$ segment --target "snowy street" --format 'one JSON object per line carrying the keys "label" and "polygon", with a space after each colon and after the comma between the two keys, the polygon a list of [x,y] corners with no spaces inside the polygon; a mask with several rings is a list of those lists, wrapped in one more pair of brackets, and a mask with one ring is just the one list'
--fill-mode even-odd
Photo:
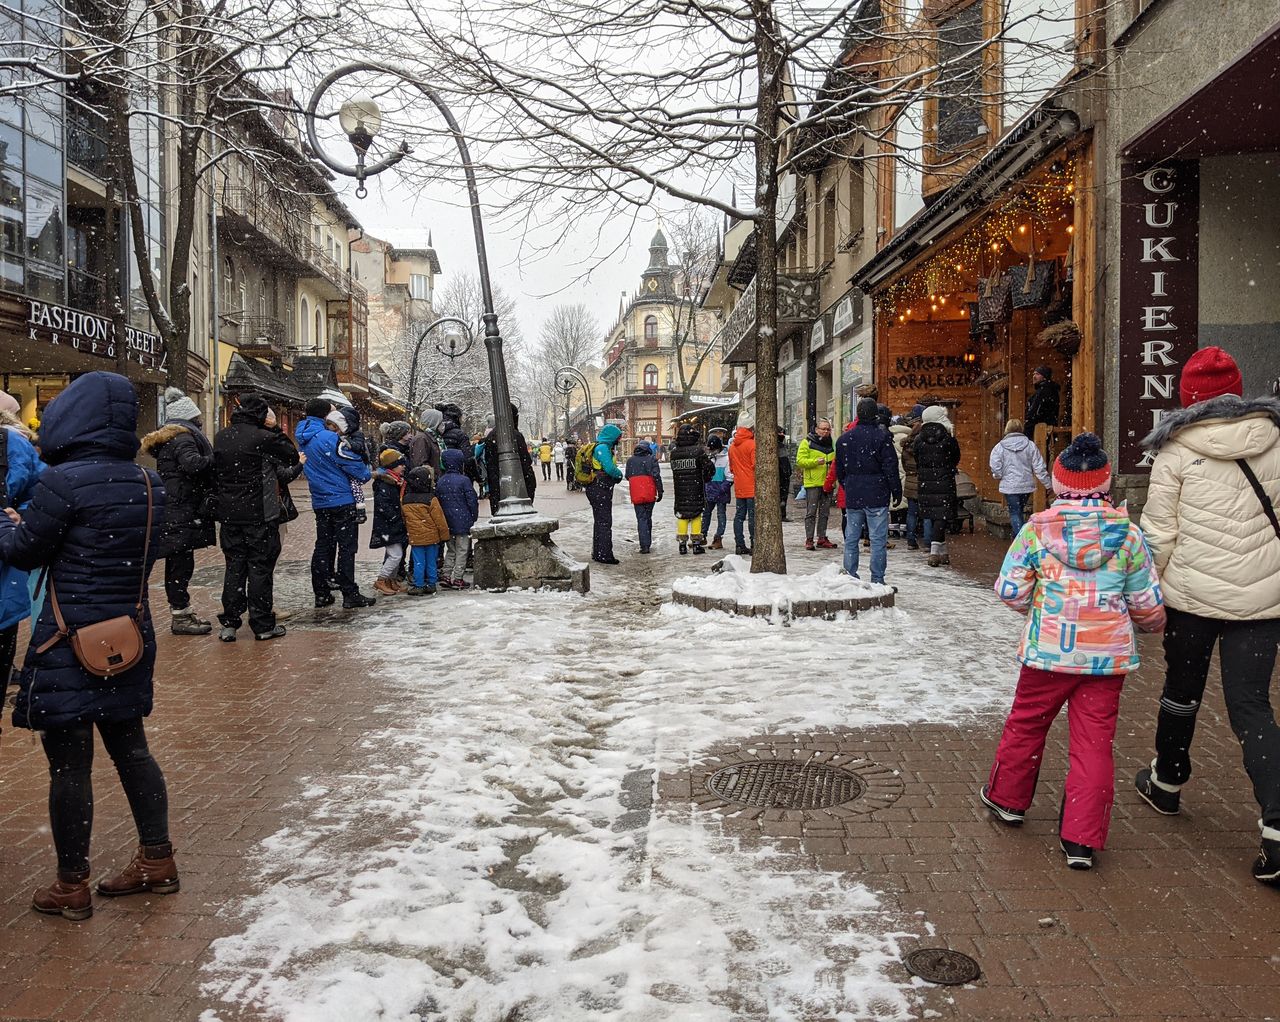
{"label": "snowy street", "polygon": [[[707,573],[716,556],[679,557],[661,504],[654,555],[635,556],[632,512],[620,499],[615,509],[621,566],[594,570],[591,595],[454,593],[388,599],[361,615],[298,610],[279,644],[169,644],[153,742],[174,788],[175,842],[186,871],[181,897],[107,906],[90,931],[40,929],[20,896],[41,867],[47,833],[28,836],[43,805],[37,749],[16,742],[0,766],[4,790],[25,792],[3,822],[7,941],[0,953],[0,990],[46,995],[44,1011],[6,1017],[71,1018],[52,988],[28,985],[23,932],[45,941],[43,954],[89,955],[104,990],[92,1018],[282,1019],[297,1022],[379,1019],[443,1022],[717,1022],[1070,1016],[1081,1005],[1125,1017],[1158,992],[1130,969],[1129,937],[1165,950],[1171,929],[1185,928],[1205,956],[1247,955],[1263,987],[1233,971],[1167,1015],[1247,1017],[1280,974],[1246,927],[1270,922],[1238,864],[1256,833],[1218,702],[1204,716],[1206,768],[1206,818],[1172,827],[1140,817],[1125,777],[1147,746],[1154,698],[1147,683],[1121,723],[1116,821],[1103,865],[1090,876],[1067,873],[1052,843],[1063,751],[1054,743],[1038,805],[1021,834],[1000,830],[975,801],[1013,681],[1018,619],[998,605],[986,584],[958,569],[933,570],[900,546],[890,554],[888,581],[900,588],[897,607],[843,621],[778,624],[676,607],[665,601],[675,576]],[[869,785],[863,800],[824,811],[743,810],[710,796],[704,779],[718,764],[785,759],[846,764]],[[904,970],[900,957],[916,946],[947,946],[977,957],[984,976],[966,988],[927,987]],[[120,795],[104,783],[95,863],[119,857],[129,841]],[[303,606],[308,535],[299,527],[287,539],[276,605]],[[543,502],[563,519],[558,541],[576,553],[590,544],[585,500],[553,490]],[[839,556],[799,551],[789,525],[792,572],[809,572]],[[1229,922],[1207,911],[1221,897],[1240,899]],[[218,571],[212,559],[196,573],[200,600]],[[1176,883],[1160,886],[1159,861],[1177,863]],[[980,558],[997,545],[964,537]],[[1071,992],[1085,978],[1107,992],[1092,991]],[[1165,933],[1133,937],[1157,923]]]}

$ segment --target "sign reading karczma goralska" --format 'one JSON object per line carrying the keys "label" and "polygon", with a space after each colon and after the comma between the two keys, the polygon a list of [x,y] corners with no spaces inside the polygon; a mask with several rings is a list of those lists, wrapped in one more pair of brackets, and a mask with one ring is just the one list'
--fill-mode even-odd
{"label": "sign reading karczma goralska", "polygon": [[[26,322],[30,341],[68,347],[80,352],[112,360],[117,359],[117,339],[113,322],[108,318],[71,308],[25,298],[28,311]],[[160,336],[130,327],[125,327],[126,359],[148,369],[163,370],[165,363],[164,342]]]}

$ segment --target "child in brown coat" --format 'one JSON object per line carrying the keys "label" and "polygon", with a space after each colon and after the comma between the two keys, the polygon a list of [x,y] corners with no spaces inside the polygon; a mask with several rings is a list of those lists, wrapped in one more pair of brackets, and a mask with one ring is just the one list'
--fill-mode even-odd
{"label": "child in brown coat", "polygon": [[440,545],[450,539],[449,528],[441,505],[435,494],[433,473],[428,466],[420,466],[411,470],[405,480],[405,489],[402,499],[402,510],[411,549],[412,584],[407,591],[410,595],[435,594],[438,578],[438,560]]}

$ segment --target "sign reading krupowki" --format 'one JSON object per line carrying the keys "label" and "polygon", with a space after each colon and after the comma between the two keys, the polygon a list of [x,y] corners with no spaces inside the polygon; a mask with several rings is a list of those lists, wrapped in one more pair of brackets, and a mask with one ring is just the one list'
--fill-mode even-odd
{"label": "sign reading krupowki", "polygon": [[1149,472],[1153,458],[1139,446],[1163,414],[1179,406],[1178,380],[1184,363],[1198,348],[1198,262],[1199,216],[1198,164],[1194,162],[1168,161],[1152,165],[1127,163],[1122,167],[1121,200],[1119,354],[1119,468],[1120,472]]}
{"label": "sign reading krupowki", "polygon": [[[112,360],[117,359],[117,338],[113,322],[108,318],[84,311],[31,299],[23,299],[28,312],[26,322],[30,341],[68,347],[80,352]],[[125,358],[147,369],[162,370],[165,364],[165,351],[163,339],[158,335],[126,326],[125,333]]]}

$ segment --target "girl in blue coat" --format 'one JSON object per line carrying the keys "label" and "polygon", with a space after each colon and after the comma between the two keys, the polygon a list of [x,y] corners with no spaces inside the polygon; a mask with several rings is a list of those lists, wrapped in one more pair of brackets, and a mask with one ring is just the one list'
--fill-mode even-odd
{"label": "girl in blue coat", "polygon": [[[148,748],[142,721],[152,710],[155,643],[145,583],[157,554],[164,520],[165,493],[158,475],[136,465],[138,400],[129,380],[114,373],[90,372],[76,379],[49,405],[40,431],[41,451],[47,464],[22,515],[9,508],[0,519],[0,561],[23,571],[41,571],[43,600],[32,629],[13,719],[15,726],[39,730],[50,767],[50,821],[59,866],[55,883],[34,893],[33,909],[79,920],[92,914],[88,856],[93,814],[91,773],[95,726],[116,768],[131,807],[141,846],[132,863],[118,877],[98,883],[100,895],[177,892],[179,883],[168,834],[167,786]],[[126,615],[133,616],[141,591],[142,603],[136,614],[144,643],[138,664],[106,679],[87,672],[56,623],[52,597],[56,597],[69,630]],[[148,482],[152,507],[151,533],[147,541]]]}
{"label": "girl in blue coat", "polygon": [[[18,419],[19,404],[11,395],[0,391],[0,464],[4,465],[2,507],[22,509],[28,501],[43,467],[27,432]],[[28,585],[28,573],[8,564],[0,564],[0,706],[10,681],[19,624],[30,614],[31,606]]]}

